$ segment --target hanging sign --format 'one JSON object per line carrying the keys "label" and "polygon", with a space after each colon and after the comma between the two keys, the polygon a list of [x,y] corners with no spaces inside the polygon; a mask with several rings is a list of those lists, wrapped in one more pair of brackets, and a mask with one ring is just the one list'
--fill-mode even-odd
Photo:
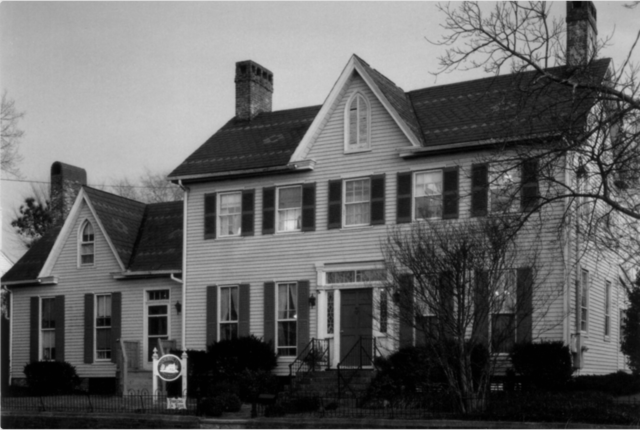
{"label": "hanging sign", "polygon": [[164,355],[157,360],[156,367],[156,371],[158,376],[163,380],[168,382],[176,380],[182,373],[183,368],[181,359],[173,354]]}

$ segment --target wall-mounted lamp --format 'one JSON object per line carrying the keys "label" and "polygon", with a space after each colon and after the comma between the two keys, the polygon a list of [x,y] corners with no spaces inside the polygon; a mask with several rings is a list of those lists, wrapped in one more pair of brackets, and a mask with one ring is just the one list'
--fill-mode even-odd
{"label": "wall-mounted lamp", "polygon": [[175,308],[178,314],[180,314],[182,309],[182,304],[179,302],[181,301],[177,301],[175,305]]}
{"label": "wall-mounted lamp", "polygon": [[311,296],[309,298],[309,302],[310,308],[314,308],[316,304],[316,298],[312,293]]}

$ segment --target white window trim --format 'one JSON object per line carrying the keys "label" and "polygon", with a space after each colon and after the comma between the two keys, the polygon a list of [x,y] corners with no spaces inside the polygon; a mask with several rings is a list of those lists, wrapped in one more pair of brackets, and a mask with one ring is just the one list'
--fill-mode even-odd
{"label": "white window trim", "polygon": [[[427,170],[414,171],[412,176],[411,203],[412,220],[415,221],[431,219],[442,219],[442,214],[428,218],[418,218],[415,213],[416,209],[415,198],[416,200],[415,190],[417,182],[417,176],[421,174],[428,173],[439,172],[441,176],[441,181],[442,187],[444,186],[443,181],[444,174],[443,176],[444,169],[431,169]],[[444,187],[440,195],[442,205],[441,209],[443,205]]]}
{"label": "white window trim", "polygon": [[[221,239],[242,237],[242,190],[238,190],[232,191],[219,192],[216,197],[217,200],[216,205],[216,237]],[[240,211],[239,215],[240,219],[240,226],[239,233],[230,235],[228,234],[222,234],[222,226],[221,217],[226,215],[221,215],[221,204],[222,196],[227,195],[231,195],[234,194],[240,194]]]}
{"label": "white window trim", "polygon": [[[302,229],[302,222],[303,200],[303,189],[302,185],[296,184],[298,185],[291,185],[276,187],[275,210],[275,229],[276,233],[280,234],[284,234],[300,232]],[[280,190],[287,189],[290,188],[300,188],[300,228],[292,230],[279,230],[279,210]]]}
{"label": "white window trim", "polygon": [[[96,261],[96,229],[93,224],[89,219],[85,219],[80,225],[79,229],[77,233],[77,268],[86,268],[95,267]],[[82,245],[85,244],[89,244],[89,243],[93,244],[93,262],[90,264],[86,263],[82,263]],[[93,242],[83,242],[83,234],[85,227],[89,224],[93,227],[94,233]]]}
{"label": "white window trim", "polygon": [[[172,296],[172,289],[167,287],[152,287],[143,289],[142,293],[143,295],[143,343],[142,347],[143,353],[142,364],[144,368],[150,369],[152,364],[153,363],[147,361],[148,349],[148,306],[155,304],[167,305],[167,335],[168,339],[171,339],[172,308],[171,304]],[[159,291],[162,290],[169,290],[169,298],[162,300],[148,300],[148,292],[153,291]]]}
{"label": "white window trim", "polygon": [[[223,324],[236,324],[238,337],[240,337],[239,326],[240,299],[240,295],[239,284],[233,284],[229,285],[222,285],[218,286],[217,291],[218,296],[217,305],[218,306],[217,313],[218,324],[217,335],[217,339],[219,340],[221,339],[222,327]],[[238,301],[237,305],[238,319],[234,322],[223,322],[221,318],[222,318],[222,288],[236,288],[238,292]]]}
{"label": "white window trim", "polygon": [[[371,224],[371,177],[359,177],[355,178],[343,179],[342,184],[342,205],[341,209],[342,213],[342,228],[346,229],[367,227],[372,225]],[[347,214],[347,204],[346,200],[347,186],[347,182],[352,182],[361,181],[366,179],[369,183],[369,197],[368,201],[369,207],[369,223],[354,224],[348,225],[346,224]],[[351,204],[361,204],[366,202],[360,202],[358,203],[348,203]]]}
{"label": "white window trim", "polygon": [[[54,313],[55,311],[55,296],[40,296],[39,299],[39,304],[38,327],[38,338],[39,342],[38,349],[38,355],[39,361],[55,361],[55,358],[51,359],[45,360],[43,356],[43,333],[44,329],[42,327],[43,303],[43,300],[53,300],[54,306]],[[52,329],[46,329],[48,331],[54,331],[54,349],[55,347],[55,335],[58,328],[57,326]]]}
{"label": "white window trim", "polygon": [[[345,154],[371,151],[371,104],[367,96],[359,91],[355,91],[350,97],[345,105],[344,118],[344,152]],[[366,147],[362,148],[352,149],[349,148],[350,132],[350,108],[352,103],[358,96],[362,97],[367,107],[367,130]],[[357,127],[359,133],[359,126],[358,128]]]}
{"label": "white window trim", "polygon": [[[278,358],[291,358],[295,359],[299,353],[298,349],[297,340],[299,336],[298,311],[299,313],[298,304],[296,302],[296,319],[280,319],[278,314],[279,310],[279,303],[278,296],[279,286],[284,284],[288,285],[291,284],[295,285],[296,291],[296,297],[298,297],[299,291],[299,285],[297,281],[276,281],[275,285],[275,344],[276,354]],[[283,347],[279,347],[278,328],[278,324],[281,322],[292,322],[292,321],[296,323],[296,342],[293,346]],[[279,349],[295,349],[295,353],[292,355],[279,355]]]}
{"label": "white window trim", "polygon": [[[581,301],[578,305],[580,310],[579,318],[580,317],[579,325],[580,329],[580,333],[587,335],[589,334],[590,324],[591,311],[590,306],[590,289],[591,279],[590,272],[582,267],[580,270],[580,281],[579,279],[580,297]],[[586,304],[585,308],[587,311],[586,325],[586,329],[582,329],[583,310],[582,301],[584,293],[586,296]],[[586,289],[583,289],[583,273],[587,273],[587,282]]]}
{"label": "white window trim", "polygon": [[[112,358],[98,358],[97,344],[98,332],[97,320],[98,316],[98,296],[107,296],[112,297],[112,294],[108,293],[101,293],[99,294],[94,294],[94,322],[93,320],[94,328],[94,344],[93,348],[94,354],[94,362],[111,362]],[[113,318],[113,302],[111,299],[111,314],[110,318]],[[108,328],[112,331],[113,325],[113,320]],[[112,349],[111,353],[113,358],[114,351]],[[100,328],[106,328],[105,326]]]}
{"label": "white window trim", "polygon": [[[514,323],[513,332],[513,341],[514,345],[516,344],[518,339],[518,335],[517,312],[516,312],[518,304],[517,303],[517,275],[518,277],[517,269],[504,269],[504,271],[511,272],[511,279],[513,283],[512,288],[513,288],[514,302],[515,303],[514,307],[513,312],[504,312],[503,310],[504,301],[501,307],[496,311],[492,308],[489,313],[489,330],[490,348],[492,348],[493,338],[493,315],[512,315]],[[505,352],[496,352],[494,352],[501,356],[507,356],[511,353],[509,351]]]}

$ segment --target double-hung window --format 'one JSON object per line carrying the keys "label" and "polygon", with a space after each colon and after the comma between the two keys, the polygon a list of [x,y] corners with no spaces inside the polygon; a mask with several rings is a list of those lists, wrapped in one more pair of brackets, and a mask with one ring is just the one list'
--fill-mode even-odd
{"label": "double-hung window", "polygon": [[490,179],[490,196],[491,212],[498,214],[512,212],[516,206],[514,203],[517,197],[518,183],[519,181],[517,169],[511,169],[513,170],[491,172]]}
{"label": "double-hung window", "polygon": [[236,339],[238,336],[238,286],[232,286],[230,287],[220,287],[220,340],[227,340]]}
{"label": "double-hung window", "polygon": [[611,309],[611,281],[606,281],[605,286],[605,298],[604,321],[604,336],[606,337],[610,336],[610,332],[611,316],[610,317]]}
{"label": "double-hung window", "polygon": [[302,186],[295,186],[291,187],[277,188],[277,208],[277,232],[301,231],[302,206]]}
{"label": "double-hung window", "polygon": [[169,325],[169,314],[170,290],[166,289],[164,290],[153,290],[147,291],[147,360],[152,362],[153,349],[156,348],[159,350],[159,341],[169,339],[169,333],[168,329]]}
{"label": "double-hung window", "polygon": [[276,311],[277,317],[277,351],[280,356],[296,356],[297,332],[297,283],[279,283],[277,286],[277,307]]}
{"label": "double-hung window", "polygon": [[366,150],[370,148],[370,110],[368,101],[361,93],[355,93],[347,103],[345,135],[345,152],[353,152]]}
{"label": "double-hung window", "polygon": [[112,356],[111,345],[111,333],[112,299],[111,295],[96,295],[96,319],[95,323],[96,335],[96,360],[110,360]]}
{"label": "double-hung window", "polygon": [[94,263],[94,230],[91,223],[87,221],[84,225],[81,232],[80,253],[80,262],[81,266],[92,266]]}
{"label": "double-hung window", "polygon": [[413,198],[414,198],[414,219],[425,219],[438,217],[442,217],[442,196],[443,190],[442,171],[438,170],[437,171],[421,172],[415,174]]}
{"label": "double-hung window", "polygon": [[55,323],[54,310],[55,298],[41,298],[41,314],[40,318],[41,346],[40,356],[41,360],[55,360],[56,356],[55,339]]}
{"label": "double-hung window", "polygon": [[580,297],[578,305],[578,311],[579,319],[580,331],[584,332],[588,332],[589,296],[589,272],[583,269],[581,272],[580,284],[579,289]]}
{"label": "double-hung window", "polygon": [[238,236],[241,232],[242,198],[242,193],[240,192],[220,194],[220,206],[219,215],[220,235],[221,237],[228,236]]}
{"label": "double-hung window", "polygon": [[370,178],[363,179],[349,180],[345,181],[345,188],[344,211],[345,215],[344,226],[351,226],[370,225],[370,204],[371,200],[370,185]]}
{"label": "double-hung window", "polygon": [[491,298],[490,305],[492,310],[491,327],[491,332],[492,348],[494,352],[505,353],[510,352],[515,344],[516,336],[516,326],[515,322],[516,306],[516,278],[515,271],[511,270],[503,271],[499,284]]}

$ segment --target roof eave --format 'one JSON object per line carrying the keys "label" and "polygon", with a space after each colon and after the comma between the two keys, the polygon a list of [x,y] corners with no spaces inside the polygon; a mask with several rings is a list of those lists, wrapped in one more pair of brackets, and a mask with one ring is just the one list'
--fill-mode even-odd
{"label": "roof eave", "polygon": [[58,285],[58,276],[47,276],[45,277],[40,277],[35,279],[14,281],[3,281],[2,284],[3,286],[12,287],[41,286],[52,285]]}
{"label": "roof eave", "polygon": [[112,277],[117,280],[134,279],[149,278],[166,277],[170,277],[177,274],[182,274],[182,270],[151,270],[149,271],[133,271],[117,272],[111,273]]}
{"label": "roof eave", "polygon": [[223,180],[262,175],[263,174],[286,173],[313,170],[316,164],[315,160],[303,160],[295,162],[291,162],[285,165],[262,168],[237,170],[213,173],[209,173],[192,175],[183,175],[169,176],[168,179],[173,182],[182,181],[183,183],[196,182],[202,182],[210,180]]}

